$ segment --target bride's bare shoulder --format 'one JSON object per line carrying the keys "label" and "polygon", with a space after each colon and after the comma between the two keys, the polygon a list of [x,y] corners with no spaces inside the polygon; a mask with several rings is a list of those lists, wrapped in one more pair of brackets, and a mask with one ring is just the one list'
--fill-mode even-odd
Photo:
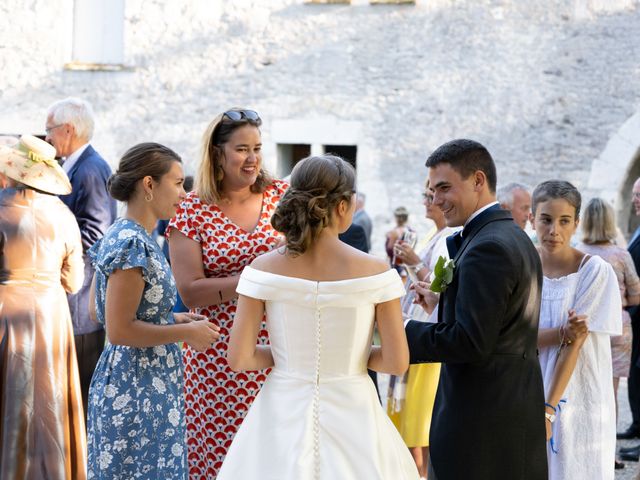
{"label": "bride's bare shoulder", "polygon": [[285,249],[284,247],[280,247],[257,257],[251,262],[250,266],[256,269],[271,272],[286,259]]}
{"label": "bride's bare shoulder", "polygon": [[353,260],[354,269],[357,270],[357,276],[369,276],[383,273],[390,269],[389,265],[384,259],[362,252],[358,251]]}

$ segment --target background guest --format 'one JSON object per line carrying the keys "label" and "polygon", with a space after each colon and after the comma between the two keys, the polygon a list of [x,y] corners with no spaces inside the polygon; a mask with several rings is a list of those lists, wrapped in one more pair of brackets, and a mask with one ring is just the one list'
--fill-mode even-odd
{"label": "background guest", "polygon": [[122,157],[117,172],[109,179],[109,190],[114,198],[126,203],[126,212],[89,251],[95,266],[95,301],[97,321],[106,326],[108,341],[96,368],[91,385],[88,421],[89,445],[88,466],[89,478],[109,480],[117,478],[187,478],[182,368],[179,342],[185,342],[198,351],[206,350],[218,337],[218,329],[199,314],[171,313],[176,297],[176,288],[168,263],[151,234],[158,220],[172,217],[185,194],[183,187],[184,176],[180,157],[167,147],[154,143],[142,143],[131,148]]}
{"label": "background guest", "polygon": [[353,219],[353,223],[362,227],[363,227],[367,242],[366,254],[371,250],[372,222],[370,217],[364,208],[366,199],[366,195],[362,192],[357,192],[356,197],[356,210]]}
{"label": "background guest", "polygon": [[0,172],[7,180],[8,186],[0,192],[0,476],[6,480],[35,479],[65,480],[86,478],[86,450],[85,427],[70,313],[65,292],[75,292],[81,287],[83,279],[82,247],[78,227],[72,214],[55,195],[68,194],[72,189],[66,175],[55,159],[55,149],[44,141],[25,134],[15,148],[0,146]]}
{"label": "background guest", "polygon": [[[411,364],[407,373],[401,377],[392,377],[387,403],[387,411],[409,449],[413,457],[421,477],[426,477],[429,455],[429,436],[431,419],[440,372],[440,363]],[[405,265],[410,274],[405,288],[407,292],[401,302],[404,317],[420,321],[430,321],[430,316],[414,301],[416,297],[415,290],[411,289],[414,277],[420,281],[428,280],[439,257],[449,258],[446,246],[446,238],[457,230],[447,226],[442,210],[433,204],[433,194],[429,191],[427,182],[426,190],[423,195],[426,217],[435,223],[435,230],[425,247],[418,254],[405,242],[399,241],[396,245],[396,255]]]}
{"label": "background guest", "polygon": [[[634,306],[627,309],[631,317],[632,335],[632,348],[629,374],[628,379],[628,396],[632,417],[632,424],[623,432],[617,434],[617,439],[625,439],[640,438],[640,366],[639,362],[640,358],[640,307]],[[640,271],[640,227],[638,227],[632,236],[628,244],[627,248],[633,260],[637,272]],[[640,216],[640,177],[633,183],[631,201],[636,216]],[[640,456],[640,445],[621,450],[621,452],[626,451],[628,459],[637,461]]]}
{"label": "background guest", "polygon": [[584,211],[582,223],[582,242],[577,245],[576,249],[591,255],[597,255],[609,263],[615,272],[619,287],[623,309],[621,314],[623,330],[622,335],[611,337],[611,346],[613,366],[613,373],[614,395],[616,399],[616,412],[618,411],[617,392],[620,377],[627,377],[630,368],[631,348],[632,341],[630,316],[624,307],[633,306],[640,304],[640,282],[632,258],[627,250],[615,245],[617,233],[614,211],[610,204],[599,198],[593,198],[587,204]]}
{"label": "background guest", "polygon": [[406,280],[406,272],[400,261],[395,256],[394,251],[394,247],[397,241],[403,239],[407,240],[406,232],[411,232],[407,234],[412,236],[412,247],[415,246],[415,233],[412,228],[408,225],[409,212],[403,205],[394,210],[395,227],[386,233],[385,238],[385,249],[390,262],[390,265],[399,272],[403,281]]}
{"label": "background guest", "polygon": [[513,182],[498,189],[496,193],[498,201],[503,209],[510,211],[515,222],[524,230],[527,224],[531,210],[531,196],[529,192],[529,187],[521,183]]}
{"label": "background guest", "polygon": [[[183,302],[195,313],[203,314],[220,327],[221,341],[201,354],[186,346],[184,350],[187,439],[189,455],[189,474],[191,479],[208,479],[216,476],[235,433],[265,379],[265,372],[234,373],[227,365],[226,356],[228,337],[237,300],[236,288],[241,272],[255,257],[274,248],[281,239],[270,223],[270,219],[281,196],[287,188],[286,183],[272,179],[262,167],[260,117],[252,110],[232,109],[217,116],[208,126],[203,136],[202,159],[197,171],[195,188],[181,204],[167,231],[174,274]],[[264,324],[257,339],[261,345],[269,342]]]}
{"label": "background guest", "polygon": [[94,132],[94,119],[92,107],[88,102],[77,98],[68,98],[49,105],[46,121],[46,140],[54,146],[58,156],[64,159],[63,168],[69,178],[73,189],[71,193],[60,197],[73,213],[80,229],[84,254],[84,283],[79,292],[68,297],[74,331],[83,401],[86,416],[88,391],[94,369],[104,346],[105,334],[103,327],[89,317],[89,295],[90,285],[94,272],[86,252],[97,240],[101,238],[116,218],[116,202],[108,194],[106,183],[111,173],[109,165],[89,144]]}
{"label": "background guest", "polygon": [[582,199],[577,189],[569,182],[552,180],[538,184],[533,193],[533,223],[540,244],[539,251],[544,274],[538,339],[540,365],[544,379],[547,438],[550,442],[548,448],[549,480],[562,480],[571,478],[613,480],[615,455],[615,403],[612,384],[612,370],[610,337],[622,334],[621,305],[618,283],[613,268],[600,257],[586,254],[572,247],[569,241],[577,229]]}

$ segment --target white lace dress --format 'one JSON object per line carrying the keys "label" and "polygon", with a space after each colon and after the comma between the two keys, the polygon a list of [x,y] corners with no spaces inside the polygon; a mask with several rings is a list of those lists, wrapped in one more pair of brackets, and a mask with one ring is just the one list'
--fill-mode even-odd
{"label": "white lace dress", "polygon": [[418,480],[418,472],[410,454],[392,423],[383,411],[366,370],[371,344],[376,304],[401,297],[405,291],[395,270],[368,277],[341,281],[319,282],[277,275],[246,267],[241,276],[237,289],[240,294],[265,301],[267,326],[275,364],[234,439],[217,478],[221,480],[340,480],[345,479]]}
{"label": "white lace dress", "polygon": [[[616,276],[611,266],[599,257],[593,256],[583,263],[578,272],[556,279],[544,277],[539,328],[554,328],[566,323],[569,309],[574,308],[578,314],[587,314],[590,334],[580,352],[575,369],[563,396],[566,401],[562,406],[553,427],[553,438],[558,453],[553,453],[548,446],[549,480],[581,479],[588,480],[613,480],[616,438],[615,407],[612,378],[612,366],[610,336],[620,335],[622,331],[620,311],[621,303]],[[558,347],[540,348],[540,360],[546,396],[552,379],[557,358]]]}

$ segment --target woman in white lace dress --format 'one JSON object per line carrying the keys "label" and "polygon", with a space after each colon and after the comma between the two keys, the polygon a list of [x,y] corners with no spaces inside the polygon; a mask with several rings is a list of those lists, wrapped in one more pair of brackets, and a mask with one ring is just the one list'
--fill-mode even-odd
{"label": "woman in white lace dress", "polygon": [[[252,479],[307,480],[368,479],[391,480],[418,480],[417,469],[400,436],[380,405],[366,368],[399,376],[407,369],[409,356],[399,300],[404,291],[398,274],[383,261],[355,249],[340,241],[338,235],[351,224],[355,206],[355,172],[350,165],[338,157],[326,155],[306,158],[295,166],[291,176],[291,186],[281,199],[271,221],[274,228],[286,236],[286,246],[258,257],[243,271],[237,288],[239,300],[229,343],[228,362],[234,371],[273,368],[233,441],[217,478],[223,480]],[[265,311],[270,346],[255,345]],[[374,321],[380,334],[381,346],[371,346]]]}
{"label": "woman in white lace dress", "polygon": [[539,249],[544,275],[538,341],[540,349],[540,361],[545,388],[549,475],[550,480],[583,479],[613,480],[615,451],[615,406],[613,390],[610,336],[621,334],[622,326],[620,312],[621,304],[616,277],[612,267],[598,256],[591,256],[571,247],[570,240],[577,228],[581,202],[580,194],[574,186],[567,182],[554,180],[541,183],[534,191],[532,200],[533,224],[540,243]]}

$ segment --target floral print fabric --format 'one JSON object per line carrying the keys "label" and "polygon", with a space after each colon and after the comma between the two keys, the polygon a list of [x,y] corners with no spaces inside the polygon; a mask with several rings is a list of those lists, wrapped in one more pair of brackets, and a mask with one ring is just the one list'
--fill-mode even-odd
{"label": "floral print fabric", "polygon": [[[88,421],[88,479],[186,479],[186,460],[182,366],[181,353],[176,343],[146,348],[137,348],[107,343],[94,373],[90,387]],[[104,325],[106,288],[109,275],[116,269],[140,268],[145,282],[143,293],[136,315],[136,319],[156,324],[174,324],[172,310],[176,296],[176,287],[168,264],[158,245],[141,226],[131,220],[119,219],[89,251],[96,270],[96,310],[98,321]]]}

